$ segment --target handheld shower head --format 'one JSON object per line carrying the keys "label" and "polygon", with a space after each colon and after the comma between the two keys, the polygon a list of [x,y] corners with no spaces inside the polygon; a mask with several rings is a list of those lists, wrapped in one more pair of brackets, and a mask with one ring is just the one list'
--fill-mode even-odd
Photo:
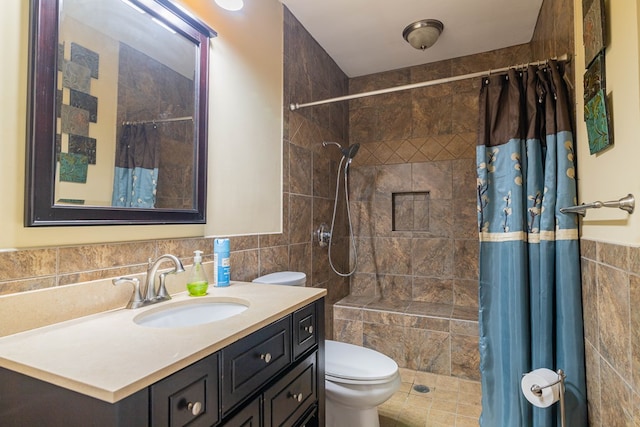
{"label": "handheld shower head", "polygon": [[322,144],[324,148],[325,147],[329,145],[335,145],[340,149],[342,153],[345,158],[350,160],[354,158],[358,150],[359,150],[360,144],[358,143],[351,145],[345,148],[342,147],[339,143],[331,141],[326,141],[322,142]]}
{"label": "handheld shower head", "polygon": [[342,149],[342,152],[345,157],[349,159],[353,159],[357,153],[360,147],[360,146],[359,142],[355,144],[351,145],[345,149]]}

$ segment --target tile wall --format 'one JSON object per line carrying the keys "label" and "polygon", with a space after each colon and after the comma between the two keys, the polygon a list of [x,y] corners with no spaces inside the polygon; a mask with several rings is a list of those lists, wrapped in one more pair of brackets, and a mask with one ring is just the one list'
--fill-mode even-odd
{"label": "tile wall", "polygon": [[640,425],[640,308],[640,248],[583,240],[581,242],[583,293],[583,311],[585,331],[585,349],[587,372],[587,394],[590,426],[604,427],[633,426]]}
{"label": "tile wall", "polygon": [[[357,238],[358,265],[350,284],[350,296],[339,302],[334,311],[334,337],[339,340],[361,344],[391,356],[401,367],[476,380],[480,378],[479,367],[477,310],[478,250],[475,184],[475,151],[480,79],[470,79],[351,101],[349,111],[350,143],[361,143],[360,150],[353,163],[350,192],[355,234]],[[356,93],[454,76],[527,62],[531,56],[530,45],[519,45],[506,49],[351,79],[349,83],[350,93]]]}

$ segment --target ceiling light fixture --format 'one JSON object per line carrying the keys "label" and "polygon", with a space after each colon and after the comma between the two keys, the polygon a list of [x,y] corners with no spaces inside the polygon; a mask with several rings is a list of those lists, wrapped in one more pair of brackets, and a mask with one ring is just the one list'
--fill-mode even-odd
{"label": "ceiling light fixture", "polygon": [[413,47],[424,51],[435,44],[444,28],[443,22],[433,19],[422,19],[424,20],[417,21],[407,26],[403,31],[403,38]]}
{"label": "ceiling light fixture", "polygon": [[244,5],[243,0],[215,0],[215,3],[222,8],[231,11],[238,11],[242,9]]}

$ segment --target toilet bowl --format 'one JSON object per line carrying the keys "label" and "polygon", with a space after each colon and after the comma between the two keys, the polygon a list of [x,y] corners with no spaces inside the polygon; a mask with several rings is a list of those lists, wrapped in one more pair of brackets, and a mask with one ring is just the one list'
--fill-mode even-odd
{"label": "toilet bowl", "polygon": [[349,426],[354,427],[379,427],[379,422],[377,406],[389,399],[399,388],[401,384],[401,380],[397,363],[385,355],[374,350],[346,343],[325,340],[325,352],[326,422],[327,427]]}
{"label": "toilet bowl", "polygon": [[[397,363],[385,355],[374,350],[350,344],[325,339],[325,365],[326,427],[379,427],[377,406],[389,399],[399,388],[401,384],[401,380]],[[304,286],[307,277],[304,273],[287,271],[274,273],[256,278],[252,282],[261,283],[300,286]]]}

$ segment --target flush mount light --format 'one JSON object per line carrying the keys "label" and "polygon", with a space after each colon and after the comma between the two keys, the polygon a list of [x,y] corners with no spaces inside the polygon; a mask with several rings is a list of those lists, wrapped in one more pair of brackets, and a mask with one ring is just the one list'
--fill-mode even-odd
{"label": "flush mount light", "polygon": [[215,0],[215,3],[222,8],[231,11],[237,11],[242,9],[244,4],[243,5],[243,0]]}
{"label": "flush mount light", "polygon": [[432,19],[425,19],[423,20],[417,21],[407,26],[403,31],[403,38],[412,46],[417,49],[424,50],[431,47],[438,39],[444,28],[443,22]]}

